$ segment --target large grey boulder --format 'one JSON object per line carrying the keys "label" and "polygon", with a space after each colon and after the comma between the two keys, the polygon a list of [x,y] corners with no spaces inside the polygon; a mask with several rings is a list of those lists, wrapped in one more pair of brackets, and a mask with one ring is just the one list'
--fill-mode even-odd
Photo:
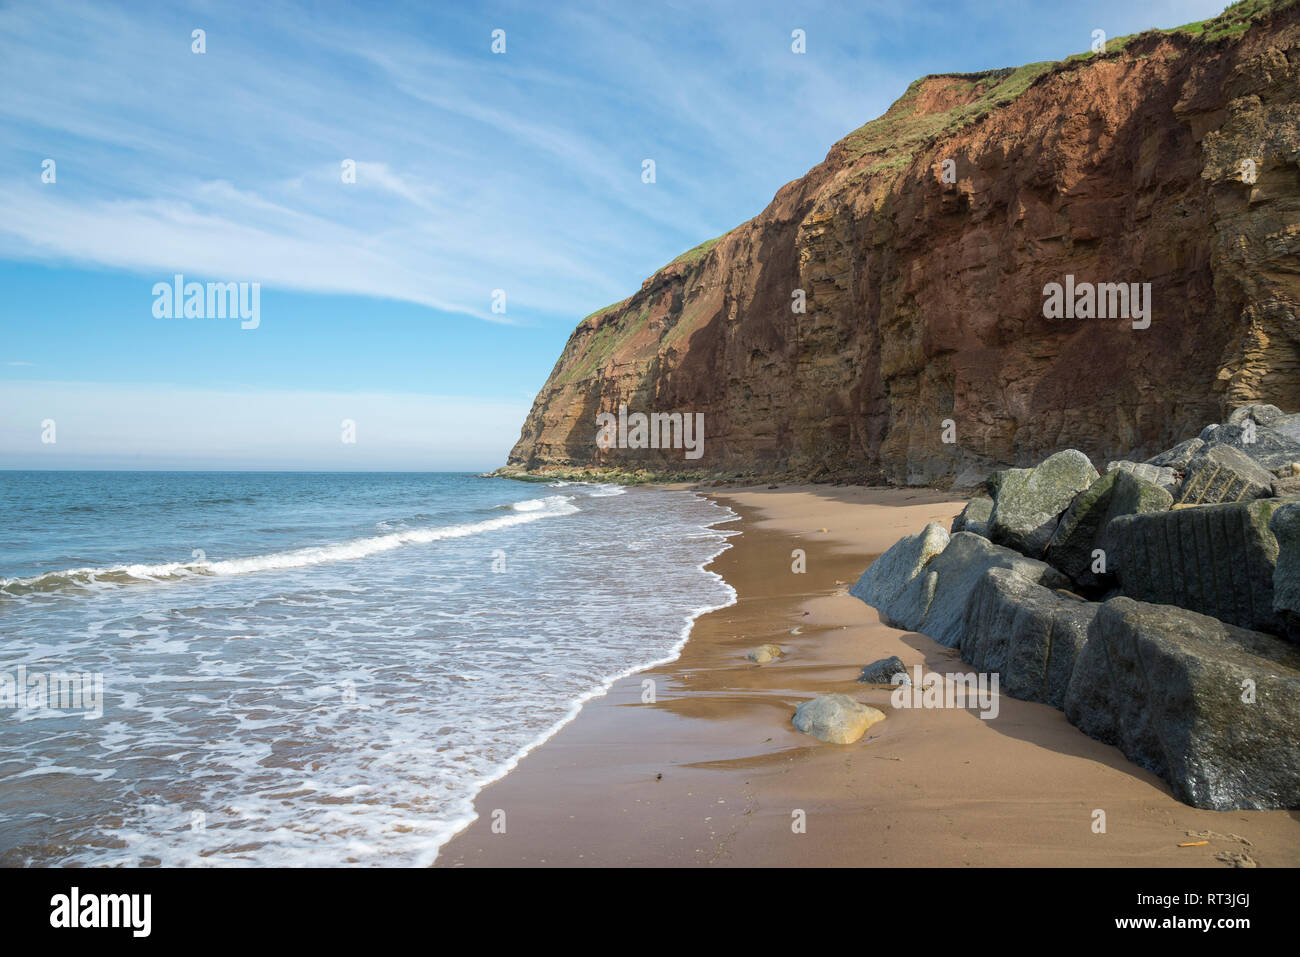
{"label": "large grey boulder", "polygon": [[1180,443],[1172,448],[1147,460],[1145,464],[1161,467],[1168,467],[1177,470],[1183,470],[1196,454],[1204,447],[1205,443],[1199,438],[1192,438]]}
{"label": "large grey boulder", "polygon": [[1275,498],[1117,517],[1107,527],[1107,540],[1111,545],[1110,556],[1124,595],[1143,601],[1175,605],[1215,617],[1240,627],[1279,633],[1283,625],[1274,610],[1274,571],[1278,556],[1278,543],[1269,526],[1274,511],[1283,503]]}
{"label": "large grey boulder", "polygon": [[797,730],[829,743],[848,744],[859,740],[867,729],[887,717],[881,711],[862,704],[843,694],[821,695],[801,704],[794,714],[793,723]]}
{"label": "large grey boulder", "polygon": [[[906,592],[932,559],[942,552],[949,542],[950,535],[939,523],[928,523],[922,532],[901,538],[883,554],[876,558],[850,589],[850,594],[879,610],[888,617],[901,617],[904,613],[899,598]],[[897,616],[890,609],[898,610]]]}
{"label": "large grey boulder", "polygon": [[1177,473],[1174,468],[1156,466],[1149,464],[1123,460],[1108,463],[1107,473],[1117,470],[1125,471],[1144,481],[1163,489],[1172,495],[1176,489],[1179,481]]}
{"label": "large grey boulder", "polygon": [[[1107,539],[1106,531],[1112,519],[1125,515],[1164,511],[1171,507],[1173,499],[1168,491],[1139,477],[1137,473],[1122,469],[1113,469],[1075,497],[1061,520],[1047,548],[1045,558],[1083,587],[1102,587],[1112,580],[1114,572],[1113,548]],[[1101,563],[1094,554],[1099,548],[1103,553]]]}
{"label": "large grey boulder", "polygon": [[1105,602],[1094,617],[1067,689],[1064,711],[1069,721],[1094,738],[1116,745],[1130,759],[1166,779],[1179,799],[1196,807],[1220,810],[1300,808],[1300,650],[1281,640],[1174,607],[1148,604],[1121,597]]}
{"label": "large grey boulder", "polygon": [[994,543],[1009,547],[1031,557],[1040,557],[1055,530],[1058,519],[1075,495],[1087,488],[1098,478],[1098,473],[1085,454],[1076,450],[1066,450],[1052,455],[1034,468],[1005,470],[998,486],[993,510],[989,520],[990,538]]}
{"label": "large grey boulder", "polygon": [[[875,607],[891,626],[920,632],[949,647],[957,647],[961,639],[966,605],[973,590],[986,570],[996,567],[1009,569],[1032,581],[1051,587],[1069,587],[1071,583],[1067,577],[1044,562],[1028,558],[1010,549],[998,546],[971,532],[958,532],[950,537],[942,552],[918,567],[919,556],[924,553],[915,535],[904,538],[873,563],[849,592]],[[916,570],[901,588],[889,579],[895,568]]]}
{"label": "large grey boulder", "polygon": [[1270,426],[1276,421],[1284,417],[1285,413],[1276,406],[1269,404],[1252,404],[1237,408],[1231,413],[1226,421],[1226,425],[1237,426],[1243,425],[1247,419],[1253,420],[1257,426]]}
{"label": "large grey boulder", "polygon": [[1199,452],[1187,466],[1185,476],[1177,497],[1177,504],[1193,505],[1244,501],[1267,496],[1271,493],[1271,486],[1274,476],[1245,453],[1229,445],[1215,444]]}
{"label": "large grey boulder", "polygon": [[1300,461],[1300,443],[1271,428],[1249,424],[1221,426],[1214,432],[1209,444],[1213,446],[1226,445],[1241,451],[1263,468],[1270,472],[1287,468],[1291,463]]}
{"label": "large grey boulder", "polygon": [[954,519],[951,528],[951,532],[967,531],[987,538],[989,534],[989,520],[993,507],[993,499],[983,496],[970,499],[959,515]]}
{"label": "large grey boulder", "polygon": [[1278,554],[1273,576],[1273,607],[1291,641],[1300,641],[1300,503],[1292,502],[1281,505],[1272,513],[1269,526],[1278,543]]}
{"label": "large grey boulder", "polygon": [[1300,412],[1281,416],[1268,424],[1271,429],[1290,441],[1300,443]]}
{"label": "large grey boulder", "polygon": [[1101,605],[1045,588],[1006,569],[992,568],[984,573],[967,604],[961,648],[962,659],[980,672],[999,673],[1002,690],[1013,697],[1062,707],[1076,659],[1087,640],[1088,627]]}

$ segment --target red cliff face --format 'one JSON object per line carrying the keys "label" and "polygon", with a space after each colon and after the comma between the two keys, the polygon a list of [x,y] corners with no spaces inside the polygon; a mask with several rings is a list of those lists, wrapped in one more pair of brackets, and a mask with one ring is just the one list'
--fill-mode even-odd
{"label": "red cliff face", "polygon": [[[1267,4],[1248,29],[1229,12],[1203,29],[1141,34],[1101,55],[982,74],[934,76],[915,82],[885,115],[836,143],[823,163],[782,189],[759,216],[658,271],[635,295],[580,322],[533,407],[509,460],[512,467],[533,470],[616,467],[657,472],[745,473],[922,484],[971,483],[991,467],[1028,464],[1070,446],[1101,460],[1168,447],[1238,405],[1257,400],[1300,411],[1300,5]],[[631,411],[704,413],[704,456],[688,461],[681,449],[600,448],[596,416],[622,404]],[[1045,319],[1044,286],[1074,283],[1150,283],[1150,326],[1118,318]],[[807,311],[794,310],[801,289]]]}

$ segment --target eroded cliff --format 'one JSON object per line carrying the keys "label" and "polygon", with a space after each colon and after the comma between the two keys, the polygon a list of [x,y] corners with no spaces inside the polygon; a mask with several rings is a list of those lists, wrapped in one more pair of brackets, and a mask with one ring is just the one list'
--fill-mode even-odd
{"label": "eroded cliff", "polygon": [[[971,484],[992,467],[1027,464],[1068,446],[1100,459],[1157,450],[1250,400],[1300,408],[1300,5],[1249,1],[1204,24],[1110,41],[1103,53],[981,74],[930,76],[915,82],[885,115],[847,136],[808,175],[783,187],[762,214],[658,270],[634,295],[581,321],[535,402],[508,462],[513,469],[623,468],[665,473],[745,474],[921,484]],[[1048,319],[1043,315],[1044,287],[1071,275],[1080,283],[1151,283],[1150,326],[1142,329],[1126,319]],[[597,442],[597,414],[628,411],[704,413],[703,456],[689,461],[681,449],[602,448]]]}

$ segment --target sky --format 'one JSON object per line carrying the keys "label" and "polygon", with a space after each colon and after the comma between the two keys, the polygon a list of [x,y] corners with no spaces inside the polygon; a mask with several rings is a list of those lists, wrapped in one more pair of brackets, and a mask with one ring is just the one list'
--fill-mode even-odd
{"label": "sky", "polygon": [[[836,140],[884,112],[917,76],[1022,65],[1088,50],[1095,28],[1111,37],[1208,18],[1224,8],[1220,0],[813,3],[608,2],[485,3],[39,2],[0,2],[0,468],[113,468],[486,470],[503,464],[533,400],[579,319],[636,291],[645,278],[682,252],[758,214],[781,186],[820,162]],[[193,283],[258,283],[257,321],[167,314],[155,289],[179,276]],[[793,30],[805,31],[806,53],[792,52]],[[655,161],[654,183],[643,182],[644,160]]]}

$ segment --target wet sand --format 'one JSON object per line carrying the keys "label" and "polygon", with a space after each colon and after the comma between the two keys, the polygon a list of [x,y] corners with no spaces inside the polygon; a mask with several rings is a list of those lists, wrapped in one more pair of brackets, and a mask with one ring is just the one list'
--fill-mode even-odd
{"label": "wet sand", "polygon": [[[730,547],[711,566],[738,590],[738,604],[700,617],[679,660],[624,679],[477,798],[478,819],[444,847],[435,866],[1158,866],[1227,867],[1218,855],[1242,854],[1260,866],[1300,865],[1300,812],[1208,812],[1180,804],[1160,779],[1074,729],[1056,709],[1001,696],[997,718],[984,721],[975,709],[893,709],[889,689],[856,683],[861,666],[890,654],[937,672],[968,672],[955,653],[921,635],[884,626],[875,611],[846,593],[868,563],[897,539],[933,520],[947,524],[964,503],[927,490],[785,486],[711,493],[742,515]],[[820,693],[848,693],[889,715],[851,746],[822,743],[796,731],[790,721],[797,704]],[[766,642],[781,646],[784,656],[763,666],[746,661],[748,651]],[[806,573],[792,572],[794,548],[806,552]],[[1105,834],[1093,831],[1098,810],[1105,812]],[[643,702],[647,681],[653,682],[654,703]]]}

